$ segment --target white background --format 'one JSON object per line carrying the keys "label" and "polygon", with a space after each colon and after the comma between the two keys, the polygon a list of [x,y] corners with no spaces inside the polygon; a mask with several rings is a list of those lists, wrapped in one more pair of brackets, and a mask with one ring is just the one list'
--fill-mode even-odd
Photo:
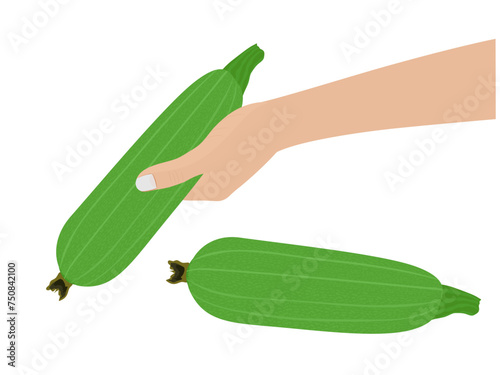
{"label": "white background", "polygon": [[[63,224],[133,142],[180,92],[204,73],[223,66],[244,49],[257,42],[267,56],[253,74],[244,100],[247,104],[285,95],[377,68],[448,49],[496,38],[499,34],[498,5],[493,1],[401,1],[401,10],[349,63],[339,47],[341,42],[352,43],[357,28],[363,29],[373,17],[370,12],[388,9],[388,1],[232,1],[231,9],[220,17],[211,0],[175,1],[91,1],[68,1],[16,51],[9,38],[21,34],[25,16],[31,21],[42,8],[37,1],[3,2],[0,7],[1,49],[0,68],[0,178],[0,282],[5,292],[7,259],[19,262],[19,321],[18,364],[25,367],[20,373],[63,374],[215,373],[222,374],[298,373],[335,374],[468,374],[496,372],[499,348],[498,229],[500,225],[499,128],[497,120],[441,126],[447,138],[394,192],[389,188],[383,173],[397,170],[399,159],[417,149],[414,141],[428,138],[436,126],[374,132],[317,141],[281,152],[226,201],[209,204],[192,216],[183,215],[192,203],[183,203],[120,279],[123,283],[90,288],[73,287],[67,299],[61,302],[44,288],[57,273],[56,242]],[[172,286],[164,281],[169,275],[167,259],[189,260],[204,244],[223,236],[237,236],[305,245],[324,246],[398,260],[426,269],[444,282],[482,297],[480,313],[474,317],[454,314],[405,335],[356,335],[261,327],[246,327],[216,319],[197,306],[185,284]],[[96,129],[103,118],[112,118],[115,129],[60,181],[51,167],[54,161],[64,162],[67,150],[85,139],[82,130]],[[113,101],[139,85],[150,67],[159,67],[170,74],[123,120],[110,108]],[[55,351],[50,336],[60,336],[69,323],[77,332]],[[6,324],[0,332],[2,373],[18,373],[6,367]],[[96,309],[89,306],[93,298],[98,300]]]}

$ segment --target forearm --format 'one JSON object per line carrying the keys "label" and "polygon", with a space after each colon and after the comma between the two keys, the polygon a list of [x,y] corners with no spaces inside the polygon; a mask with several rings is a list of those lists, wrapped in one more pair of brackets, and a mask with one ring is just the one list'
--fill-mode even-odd
{"label": "forearm", "polygon": [[336,136],[361,132],[421,125],[436,124],[454,121],[475,121],[495,118],[495,41],[491,40],[423,57],[379,69],[266,102],[268,107],[285,109],[294,119],[280,137],[278,148],[281,149],[305,142]]}

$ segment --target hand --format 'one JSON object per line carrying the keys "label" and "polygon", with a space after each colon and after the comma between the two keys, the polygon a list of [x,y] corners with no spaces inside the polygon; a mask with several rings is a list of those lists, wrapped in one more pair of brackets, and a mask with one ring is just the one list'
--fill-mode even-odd
{"label": "hand", "polygon": [[148,168],[139,174],[136,184],[139,190],[146,191],[161,189],[179,184],[196,176],[203,175],[185,199],[190,200],[206,200],[217,201],[225,199],[259,170],[279,149],[278,135],[290,124],[294,117],[284,109],[279,110],[266,102],[245,106],[231,113],[216,126],[199,146],[177,159],[156,165]]}
{"label": "hand", "polygon": [[146,191],[173,186],[198,175],[203,175],[185,199],[194,200],[224,200],[254,174],[278,151],[298,144],[331,137],[377,130],[463,121],[495,119],[495,41],[491,40],[422,57],[383,68],[265,102],[249,105],[235,111],[221,121],[198,147],[178,159],[148,168],[140,174],[136,184],[139,190]]}

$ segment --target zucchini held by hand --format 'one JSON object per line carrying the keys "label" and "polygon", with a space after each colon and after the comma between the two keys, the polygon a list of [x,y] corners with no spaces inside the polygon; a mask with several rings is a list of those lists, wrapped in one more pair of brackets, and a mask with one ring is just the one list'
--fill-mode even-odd
{"label": "zucchini held by hand", "polygon": [[223,69],[213,71],[200,78],[183,92],[153,123],[119,161],[65,224],[60,234],[57,245],[57,257],[60,273],[46,289],[59,292],[60,300],[65,299],[70,285],[91,286],[103,284],[120,274],[136,257],[193,187],[201,175],[173,187],[143,193],[136,188],[136,179],[140,172],[153,165],[175,159],[195,148],[224,117],[242,106],[243,95],[253,70],[263,59],[265,53],[255,44],[239,55]]}

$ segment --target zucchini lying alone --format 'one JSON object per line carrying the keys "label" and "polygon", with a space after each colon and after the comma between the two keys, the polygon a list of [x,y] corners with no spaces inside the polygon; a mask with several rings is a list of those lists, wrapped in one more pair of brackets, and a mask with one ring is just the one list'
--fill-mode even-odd
{"label": "zucchini lying alone", "polygon": [[224,238],[209,243],[198,252],[190,263],[169,261],[173,274],[167,281],[171,283],[186,282],[194,299],[208,313],[222,319],[238,323],[326,331],[356,333],[386,333],[410,330],[421,326],[432,320],[456,313],[475,315],[479,310],[479,298],[457,289],[442,285],[434,276],[423,270],[403,263],[375,257],[323,249],[237,238]]}
{"label": "zucchini lying alone", "polygon": [[222,119],[242,105],[242,98],[252,71],[263,60],[264,52],[255,44],[238,56],[223,69],[213,71],[200,78],[182,93],[154,122],[128,151],[69,219],[61,231],[57,245],[57,257],[60,273],[46,289],[59,292],[60,300],[66,297],[70,285],[91,286],[100,285],[116,277],[132,262],[197,182],[201,175],[170,188],[143,193],[136,188],[136,179],[140,172],[150,166],[177,158],[196,147]]}

